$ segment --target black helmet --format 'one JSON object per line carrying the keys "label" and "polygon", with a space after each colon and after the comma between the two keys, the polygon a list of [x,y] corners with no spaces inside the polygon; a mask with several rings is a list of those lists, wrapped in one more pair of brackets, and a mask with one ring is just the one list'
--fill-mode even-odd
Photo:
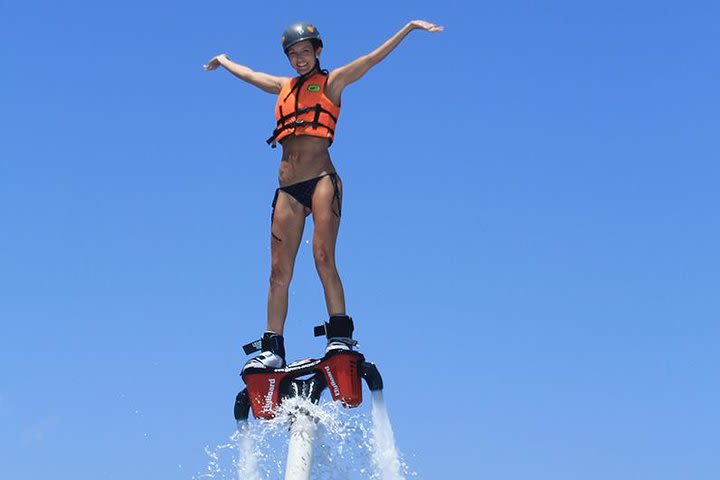
{"label": "black helmet", "polygon": [[282,37],[282,44],[284,52],[287,53],[288,48],[295,44],[305,40],[310,40],[315,48],[322,47],[323,43],[321,39],[318,31],[313,25],[306,22],[297,22],[288,26],[285,30]]}

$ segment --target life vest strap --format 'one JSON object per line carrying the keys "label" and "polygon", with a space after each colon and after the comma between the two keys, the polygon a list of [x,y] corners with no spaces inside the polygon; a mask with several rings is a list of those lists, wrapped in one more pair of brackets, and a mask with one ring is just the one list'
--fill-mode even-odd
{"label": "life vest strap", "polygon": [[316,104],[316,105],[299,109],[293,112],[283,116],[277,120],[277,125],[281,126],[288,120],[299,115],[315,111],[316,122],[319,117],[320,113],[325,113],[331,117],[335,123],[337,123],[337,119],[331,112],[324,108],[320,104]]}
{"label": "life vest strap", "polygon": [[[285,130],[298,127],[309,126],[313,128],[322,127],[326,128],[334,137],[334,129],[320,122],[319,118],[322,112],[330,116],[337,125],[337,118],[331,112],[324,108],[318,103],[316,105],[300,109],[281,117],[277,121],[277,128],[273,131],[273,135],[265,142],[275,148],[276,144],[275,139]],[[312,121],[298,120],[297,116],[312,112],[316,112]],[[292,118],[297,118],[293,122],[285,123]]]}
{"label": "life vest strap", "polygon": [[290,124],[287,124],[281,128],[275,130],[272,136],[266,140],[267,144],[271,145],[272,149],[276,147],[276,139],[279,134],[286,130],[299,127],[308,126],[315,128],[320,126],[326,128],[332,136],[334,136],[335,130],[324,124],[319,122],[314,122],[296,121]]}

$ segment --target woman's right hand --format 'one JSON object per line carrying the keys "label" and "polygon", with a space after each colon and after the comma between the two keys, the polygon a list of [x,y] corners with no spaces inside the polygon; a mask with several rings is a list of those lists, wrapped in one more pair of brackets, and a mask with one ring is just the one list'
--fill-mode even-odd
{"label": "woman's right hand", "polygon": [[223,58],[226,60],[229,60],[229,57],[225,54],[221,54],[214,57],[205,65],[203,67],[204,70],[209,71],[217,69],[221,64],[220,59]]}

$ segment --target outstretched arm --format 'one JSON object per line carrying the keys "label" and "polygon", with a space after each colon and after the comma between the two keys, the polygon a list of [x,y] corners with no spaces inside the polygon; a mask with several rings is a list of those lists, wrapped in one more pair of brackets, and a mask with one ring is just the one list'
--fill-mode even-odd
{"label": "outstretched arm", "polygon": [[421,20],[415,20],[410,22],[388,40],[372,52],[357,59],[350,63],[331,72],[328,81],[328,87],[338,98],[343,89],[348,85],[356,81],[364,75],[368,70],[381,61],[393,50],[397,47],[402,40],[413,30],[418,29],[422,29],[431,32],[442,32],[444,27]]}
{"label": "outstretched arm", "polygon": [[281,91],[282,86],[288,79],[284,77],[278,77],[260,72],[256,72],[245,66],[236,63],[230,60],[226,54],[221,54],[211,59],[203,68],[208,71],[217,69],[220,66],[222,66],[235,76],[269,93],[277,94]]}

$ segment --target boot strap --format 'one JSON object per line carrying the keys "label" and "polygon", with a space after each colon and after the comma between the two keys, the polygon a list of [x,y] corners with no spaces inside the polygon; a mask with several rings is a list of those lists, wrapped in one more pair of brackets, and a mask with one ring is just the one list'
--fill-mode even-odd
{"label": "boot strap", "polygon": [[262,346],[262,338],[247,344],[243,346],[244,353],[248,355],[261,350]]}
{"label": "boot strap", "polygon": [[314,327],[314,336],[316,337],[325,335],[327,338],[336,337],[345,337],[352,338],[354,327],[351,317],[344,315],[340,315],[336,316],[332,316],[329,322],[325,322],[324,324]]}

